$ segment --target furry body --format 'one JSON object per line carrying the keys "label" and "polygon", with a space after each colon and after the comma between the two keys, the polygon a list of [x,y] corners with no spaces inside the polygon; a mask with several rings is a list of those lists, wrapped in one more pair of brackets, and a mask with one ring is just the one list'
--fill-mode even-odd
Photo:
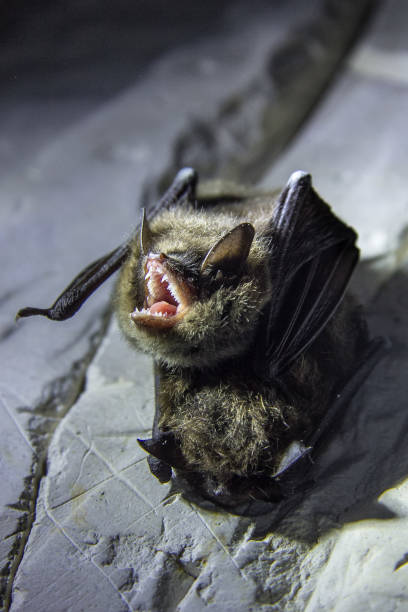
{"label": "furry body", "polygon": [[151,439],[138,441],[147,452],[150,470],[163,483],[174,475],[203,496],[234,510],[238,503],[251,504],[253,500],[278,501],[293,491],[293,465],[298,474],[296,487],[301,486],[308,453],[316,452],[330,425],[374,363],[383,341],[368,342],[366,327],[352,298],[344,293],[358,258],[355,231],[337,218],[312,187],[310,174],[294,172],[277,200],[276,193],[258,194],[251,189],[216,182],[197,189],[197,173],[186,167],[179,172],[166,194],[147,210],[151,225],[144,214],[139,235],[84,268],[49,308],[26,307],[19,311],[17,317],[41,315],[60,322],[74,315],[86,299],[114,272],[121,268],[115,294],[117,316],[124,335],[134,347],[151,355],[155,360],[156,412]]}
{"label": "furry body", "polygon": [[132,242],[132,254],[123,267],[116,289],[116,305],[119,323],[127,339],[140,350],[152,355],[160,365],[161,377],[159,396],[161,431],[173,431],[186,463],[186,470],[198,471],[216,483],[215,488],[227,488],[235,476],[250,477],[256,475],[272,476],[277,469],[285,450],[293,440],[305,440],[325,411],[334,388],[346,375],[358,352],[366,332],[352,299],[348,296],[316,341],[293,363],[285,375],[285,393],[265,379],[257,368],[257,351],[264,327],[263,312],[275,294],[270,280],[269,267],[273,237],[269,224],[276,201],[274,195],[264,196],[216,206],[204,212],[187,207],[166,211],[157,216],[150,225],[152,234],[151,251],[165,253],[178,261],[183,274],[197,279],[200,264],[209,249],[220,237],[243,221],[251,222],[255,229],[255,237],[239,279],[199,290],[195,301],[181,322],[169,330],[156,329],[135,325],[129,316],[136,304],[141,305],[144,299],[143,258],[137,238]]}

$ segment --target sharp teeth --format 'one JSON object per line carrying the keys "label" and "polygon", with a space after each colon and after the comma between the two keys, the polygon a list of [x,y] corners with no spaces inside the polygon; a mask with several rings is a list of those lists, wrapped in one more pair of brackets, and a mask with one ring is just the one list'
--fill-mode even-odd
{"label": "sharp teeth", "polygon": [[147,309],[143,308],[140,309],[136,308],[135,309],[131,314],[130,312],[130,316],[135,315],[143,315],[150,314]]}
{"label": "sharp teeth", "polygon": [[181,301],[177,292],[174,286],[170,283],[168,285],[168,289],[174,299],[179,303]]}
{"label": "sharp teeth", "polygon": [[135,308],[135,310],[131,313],[129,313],[129,317],[131,317],[135,315],[149,315],[147,316],[166,318],[167,316],[166,314],[161,312],[151,313],[148,309],[144,308],[139,309]]}

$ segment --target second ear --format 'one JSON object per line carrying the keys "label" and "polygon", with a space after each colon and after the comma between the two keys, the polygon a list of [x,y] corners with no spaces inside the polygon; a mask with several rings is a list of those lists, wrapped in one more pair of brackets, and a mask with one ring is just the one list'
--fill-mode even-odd
{"label": "second ear", "polygon": [[249,223],[241,223],[224,235],[206,254],[201,265],[201,273],[205,272],[209,267],[221,270],[226,274],[237,274],[247,260],[255,232],[254,227]]}

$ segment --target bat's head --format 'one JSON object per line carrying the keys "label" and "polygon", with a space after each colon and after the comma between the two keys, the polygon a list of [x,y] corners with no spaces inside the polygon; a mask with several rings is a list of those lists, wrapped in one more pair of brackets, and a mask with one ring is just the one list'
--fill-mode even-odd
{"label": "bat's head", "polygon": [[271,295],[268,270],[268,242],[261,237],[256,237],[252,224],[239,222],[233,215],[197,211],[190,208],[179,208],[161,213],[150,225],[144,219],[140,237],[135,237],[128,260],[123,265],[116,289],[116,307],[120,325],[129,342],[170,366],[208,367],[244,352],[253,341],[263,307]]}

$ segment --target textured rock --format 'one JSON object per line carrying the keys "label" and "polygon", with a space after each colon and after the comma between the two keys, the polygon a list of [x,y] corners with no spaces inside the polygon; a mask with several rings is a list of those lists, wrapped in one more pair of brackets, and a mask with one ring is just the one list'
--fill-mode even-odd
{"label": "textured rock", "polygon": [[[279,523],[273,515],[251,519],[200,509],[151,476],[136,440],[151,428],[153,406],[151,362],[131,351],[121,340],[113,322],[92,364],[71,365],[89,351],[90,321],[97,330],[106,294],[94,296],[78,318],[61,327],[45,321],[33,321],[17,328],[23,339],[9,354],[5,392],[10,450],[14,444],[25,453],[26,466],[16,465],[18,478],[11,479],[4,503],[15,500],[32,465],[32,447],[51,431],[48,421],[61,420],[49,448],[47,473],[41,480],[34,525],[21,562],[16,552],[13,560],[19,567],[14,583],[12,609],[94,610],[237,610],[404,609],[408,543],[403,535],[406,531],[407,490],[403,479],[407,474],[405,384],[407,350],[405,245],[400,223],[406,211],[400,170],[406,163],[403,134],[406,83],[389,79],[387,69],[374,76],[365,69],[368,54],[383,54],[381,30],[398,14],[396,3],[389,1],[324,104],[263,181],[271,185],[281,184],[296,167],[312,171],[316,186],[337,212],[357,225],[366,256],[387,254],[378,269],[365,263],[358,275],[360,295],[371,296],[370,317],[372,328],[391,337],[395,347],[362,389],[315,468],[318,484]],[[186,140],[188,113],[203,118],[203,135],[221,117],[215,110],[232,92],[243,91],[257,74],[259,64],[271,48],[270,35],[288,27],[288,10],[281,9],[270,23],[265,14],[248,18],[243,32],[239,19],[230,22],[229,37],[195,45],[188,52],[176,52],[155,65],[139,85],[69,132],[37,156],[24,177],[9,179],[7,210],[12,211],[11,195],[24,203],[19,215],[34,228],[32,237],[18,229],[18,217],[5,231],[25,249],[23,257],[40,270],[40,260],[55,258],[55,268],[23,292],[27,302],[40,303],[46,293],[52,298],[64,284],[56,267],[61,261],[67,281],[89,260],[123,240],[123,227],[133,227],[137,200],[145,177],[165,179],[174,165],[197,152],[197,162],[206,172],[210,170],[201,139]],[[59,223],[53,221],[71,200],[84,207],[85,225],[68,224],[66,211]],[[229,160],[237,157],[236,141],[229,152],[222,137],[214,150],[220,152],[216,167],[229,174]],[[391,119],[385,123],[372,93],[382,92]],[[14,517],[7,513],[3,524],[7,536],[15,528]],[[27,491],[28,515],[33,516],[36,491]],[[395,216],[384,213],[384,201],[396,201]],[[25,286],[33,268],[22,269],[20,286]],[[252,159],[242,155],[242,167],[251,174]],[[12,296],[10,310],[22,305],[20,296]],[[12,472],[13,452],[9,452],[5,472]],[[37,487],[43,472],[39,471],[29,485]],[[86,369],[86,387],[72,407],[79,392]],[[91,241],[87,240],[90,227],[99,227]],[[35,240],[45,247],[36,255]],[[29,407],[16,418],[16,407]],[[66,257],[66,244],[76,244]],[[111,202],[120,204],[112,215]]]}

